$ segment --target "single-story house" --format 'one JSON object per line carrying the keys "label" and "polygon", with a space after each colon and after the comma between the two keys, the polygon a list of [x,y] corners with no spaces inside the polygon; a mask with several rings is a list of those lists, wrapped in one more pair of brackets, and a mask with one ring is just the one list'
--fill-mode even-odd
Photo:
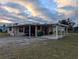
{"label": "single-story house", "polygon": [[24,20],[24,21],[20,23],[10,24],[8,27],[8,32],[9,34],[14,36],[18,36],[22,35],[30,37],[35,37],[49,35],[56,35],[57,38],[59,36],[57,35],[62,35],[63,36],[67,34],[67,25],[62,24],[54,23],[50,21],[46,21],[41,19],[27,19],[29,20]]}

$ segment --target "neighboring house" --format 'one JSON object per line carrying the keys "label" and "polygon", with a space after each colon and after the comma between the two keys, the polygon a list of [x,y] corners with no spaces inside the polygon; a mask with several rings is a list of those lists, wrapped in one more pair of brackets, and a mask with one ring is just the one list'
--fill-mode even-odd
{"label": "neighboring house", "polygon": [[29,18],[29,19],[25,21],[24,19],[24,22],[19,23],[15,24],[10,24],[8,27],[8,32],[10,35],[17,36],[23,35],[31,37],[32,36],[38,37],[39,36],[51,35],[53,35],[51,34],[56,35],[57,38],[59,34],[61,35],[65,35],[67,31],[67,28],[66,30],[64,29],[68,27],[66,26],[68,25],[59,24],[51,22],[53,21],[48,21],[41,19],[38,18],[36,19]]}

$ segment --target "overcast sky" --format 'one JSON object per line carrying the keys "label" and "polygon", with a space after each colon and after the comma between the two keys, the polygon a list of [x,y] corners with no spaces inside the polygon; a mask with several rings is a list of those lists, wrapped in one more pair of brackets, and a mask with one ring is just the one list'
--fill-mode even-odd
{"label": "overcast sky", "polygon": [[70,17],[68,18],[71,18],[76,24],[78,20],[77,21],[78,17],[78,8],[77,10],[78,6],[78,1],[76,0],[0,0],[0,23],[11,23],[18,22],[22,20],[25,20],[26,18],[26,16],[31,16],[29,17],[33,16],[36,17],[40,17],[47,20],[51,20],[56,21]]}

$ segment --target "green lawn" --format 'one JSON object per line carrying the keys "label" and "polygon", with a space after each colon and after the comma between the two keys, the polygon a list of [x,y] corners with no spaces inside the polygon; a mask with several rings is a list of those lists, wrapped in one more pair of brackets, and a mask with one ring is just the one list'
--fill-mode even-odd
{"label": "green lawn", "polygon": [[[78,51],[77,50],[77,43],[78,45],[77,41],[78,43],[78,38],[76,37],[78,37],[76,33],[72,34],[70,34],[70,35],[64,38],[57,40],[48,40],[37,42],[32,43],[29,45],[22,46],[20,47],[21,46],[15,47],[9,47],[8,49],[4,49],[6,50],[6,54],[9,56],[6,57],[12,57],[9,59],[78,59],[77,56]],[[2,55],[1,56],[0,55],[1,59],[8,59]],[[12,53],[10,55],[7,54]]]}

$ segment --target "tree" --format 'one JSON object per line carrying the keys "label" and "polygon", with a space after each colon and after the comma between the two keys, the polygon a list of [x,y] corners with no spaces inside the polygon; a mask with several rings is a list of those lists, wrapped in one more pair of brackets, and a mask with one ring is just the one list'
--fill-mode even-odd
{"label": "tree", "polygon": [[75,26],[73,29],[74,32],[77,33],[78,33],[78,26]]}
{"label": "tree", "polygon": [[66,20],[62,20],[58,22],[61,24],[69,25],[68,24],[68,22]]}
{"label": "tree", "polygon": [[2,29],[0,29],[0,32],[2,32]]}
{"label": "tree", "polygon": [[59,21],[60,24],[68,25],[68,32],[72,32],[73,30],[73,26],[76,24],[69,18],[64,20]]}

